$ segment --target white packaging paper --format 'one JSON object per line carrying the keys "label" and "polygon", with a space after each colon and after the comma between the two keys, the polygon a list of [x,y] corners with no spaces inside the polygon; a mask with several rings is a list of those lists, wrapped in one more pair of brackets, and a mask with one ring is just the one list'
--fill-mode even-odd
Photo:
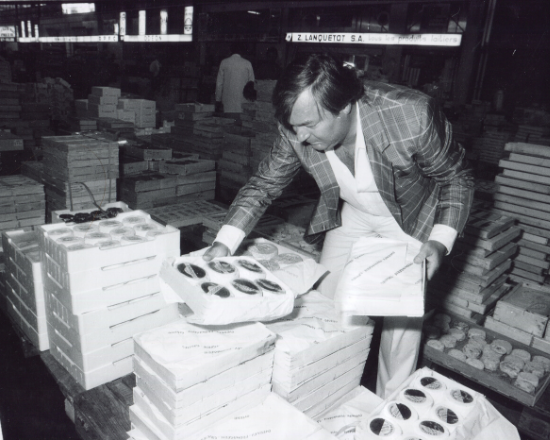
{"label": "white packaging paper", "polygon": [[424,264],[416,264],[412,262],[416,252],[407,252],[407,243],[383,238],[363,238],[356,242],[352,248],[336,290],[335,303],[344,315],[385,316],[400,316],[419,317],[424,315],[424,293],[425,287]]}

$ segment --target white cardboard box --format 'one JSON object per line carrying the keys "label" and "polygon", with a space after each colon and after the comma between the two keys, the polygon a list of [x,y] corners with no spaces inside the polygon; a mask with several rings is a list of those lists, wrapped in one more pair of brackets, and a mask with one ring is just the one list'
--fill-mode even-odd
{"label": "white cardboard box", "polygon": [[261,323],[250,323],[217,327],[203,327],[188,323],[183,318],[175,322],[135,336],[135,353],[174,390],[182,390],[204,381],[229,369],[272,350],[275,342],[275,335]]}
{"label": "white cardboard box", "polygon": [[160,398],[168,405],[173,408],[180,408],[191,405],[207,396],[211,395],[227,386],[242,381],[256,373],[267,371],[272,375],[274,350],[272,350],[264,354],[253,359],[238,365],[193,386],[179,392],[174,391],[171,387],[144,362],[136,354],[134,357],[134,371],[137,377],[137,385],[139,386],[145,382],[149,388],[153,388]]}

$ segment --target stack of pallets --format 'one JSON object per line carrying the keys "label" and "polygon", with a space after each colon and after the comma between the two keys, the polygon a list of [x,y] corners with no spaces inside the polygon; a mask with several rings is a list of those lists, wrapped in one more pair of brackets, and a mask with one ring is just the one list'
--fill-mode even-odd
{"label": "stack of pallets", "polygon": [[499,212],[517,219],[518,225],[523,231],[519,246],[519,253],[514,262],[514,267],[512,271],[512,279],[519,282],[528,281],[540,283],[546,283],[548,273],[550,266],[550,146],[538,145],[523,143],[508,143],[506,147],[509,157],[500,161],[499,165],[503,170],[495,179],[498,184],[498,188],[494,198],[494,205]]}
{"label": "stack of pallets", "polygon": [[511,287],[506,281],[510,272],[515,254],[517,250],[517,244],[513,241],[518,239],[521,233],[521,229],[514,225],[515,220],[511,217],[485,209],[477,209],[473,207],[469,221],[465,229],[465,236],[458,239],[451,254],[445,258],[442,266],[428,285],[428,293],[432,302],[436,303],[438,307],[475,322],[481,321],[494,305]]}
{"label": "stack of pallets", "polygon": [[80,210],[94,207],[94,201],[100,205],[115,201],[117,197],[116,186],[116,181],[119,171],[119,148],[117,142],[110,141],[101,136],[83,135],[74,135],[70,136],[56,136],[42,138],[45,146],[43,163],[46,192],[49,214],[53,211],[63,209]]}

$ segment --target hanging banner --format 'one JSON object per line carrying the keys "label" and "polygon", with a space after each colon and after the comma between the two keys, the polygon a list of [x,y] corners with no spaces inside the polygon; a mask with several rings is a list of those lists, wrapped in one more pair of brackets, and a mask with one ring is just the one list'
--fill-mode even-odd
{"label": "hanging banner", "polygon": [[439,46],[456,47],[460,46],[462,34],[399,34],[377,33],[286,33],[286,41],[300,43],[360,44],[369,45],[409,45],[432,46]]}

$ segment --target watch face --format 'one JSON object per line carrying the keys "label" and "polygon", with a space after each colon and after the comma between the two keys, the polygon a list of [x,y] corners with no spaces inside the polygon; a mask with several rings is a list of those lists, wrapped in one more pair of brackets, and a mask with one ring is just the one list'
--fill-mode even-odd
{"label": "watch face", "polygon": [[472,403],[474,399],[472,395],[471,396],[468,392],[461,390],[453,390],[451,393],[452,398],[459,402],[464,403]]}
{"label": "watch face", "polygon": [[372,420],[369,425],[370,430],[376,435],[382,437],[390,436],[394,431],[394,425],[383,418],[378,417]]}
{"label": "watch face", "polygon": [[397,419],[402,420],[408,420],[412,415],[410,408],[405,405],[401,403],[392,403],[389,407],[389,411],[392,416]]}
{"label": "watch face", "polygon": [[442,436],[445,432],[445,428],[444,430],[443,426],[436,422],[432,421],[422,421],[419,426],[422,431],[428,435],[433,436]]}
{"label": "watch face", "polygon": [[242,279],[237,279],[232,282],[233,287],[243,293],[251,295],[256,295],[261,293],[260,289],[252,282],[248,280],[244,279],[240,278]]}
{"label": "watch face", "polygon": [[198,266],[193,264],[187,263],[180,263],[177,267],[178,271],[189,278],[196,279],[205,278],[206,274],[205,270]]}
{"label": "watch face", "polygon": [[201,287],[204,292],[208,294],[215,295],[221,298],[227,298],[231,295],[230,294],[229,290],[225,287],[224,287],[212,282],[206,282],[201,284]]}
{"label": "watch face", "polygon": [[223,274],[228,274],[235,273],[236,269],[234,266],[227,262],[215,260],[208,263],[208,267],[212,270],[218,273]]}
{"label": "watch face", "polygon": [[417,403],[421,403],[425,402],[427,398],[424,392],[423,392],[419,390],[410,388],[405,390],[404,393],[405,398],[406,398],[411,401]]}
{"label": "watch face", "polygon": [[443,386],[442,385],[440,381],[433,377],[423,377],[420,381],[421,385],[428,389],[435,390],[439,389]]}
{"label": "watch face", "polygon": [[262,268],[257,264],[248,260],[238,260],[237,263],[242,267],[252,272],[259,273],[261,273],[260,274],[264,272]]}
{"label": "watch face", "polygon": [[265,279],[258,279],[260,280],[256,280],[256,284],[261,287],[261,288],[270,292],[277,293],[283,293],[284,291],[282,287],[276,283],[272,281]]}

